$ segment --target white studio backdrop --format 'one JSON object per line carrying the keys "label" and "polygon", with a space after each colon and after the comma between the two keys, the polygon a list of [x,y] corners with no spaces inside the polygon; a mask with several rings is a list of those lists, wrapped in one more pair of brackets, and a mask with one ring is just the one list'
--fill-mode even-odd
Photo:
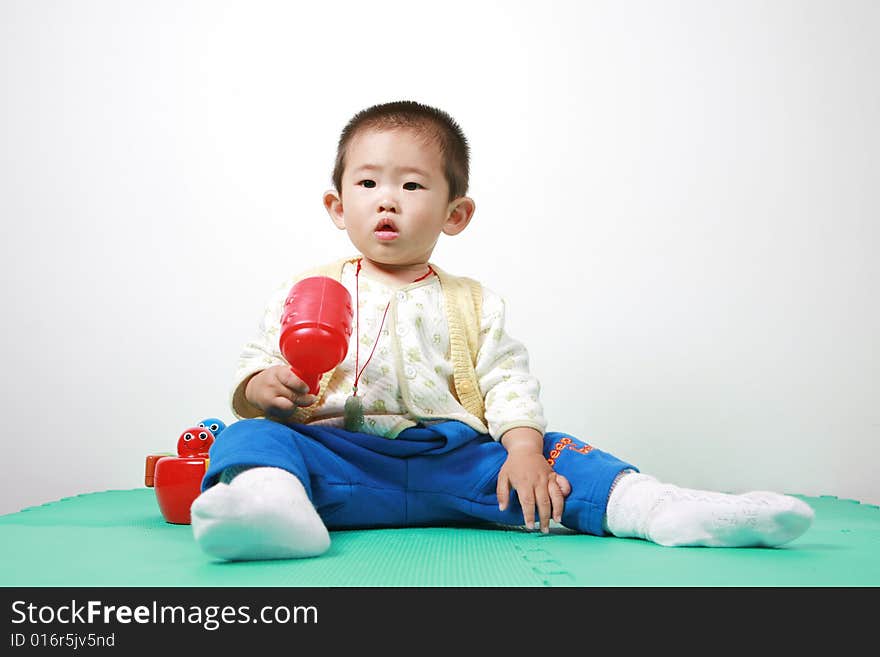
{"label": "white studio backdrop", "polygon": [[267,295],[290,273],[353,252],[322,209],[339,132],[353,113],[375,103],[409,98],[441,107],[457,118],[471,141],[475,221],[461,236],[441,239],[433,260],[451,272],[478,278],[508,299],[510,333],[528,344],[552,430],[571,432],[675,484],[735,492],[764,489],[880,502],[878,365],[878,182],[880,178],[880,4],[871,1],[511,2],[378,3],[33,1],[0,0],[2,67],[0,203],[3,231],[3,446],[0,514],[84,492],[142,486],[145,455],[173,450],[181,430],[210,415],[232,422],[227,396],[239,350],[252,333]]}

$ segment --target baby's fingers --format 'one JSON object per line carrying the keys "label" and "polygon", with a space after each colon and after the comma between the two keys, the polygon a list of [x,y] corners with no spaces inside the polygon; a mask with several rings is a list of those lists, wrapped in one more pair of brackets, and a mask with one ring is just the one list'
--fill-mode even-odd
{"label": "baby's fingers", "polygon": [[294,402],[286,396],[279,395],[272,398],[270,402],[266,405],[265,411],[268,416],[284,419],[288,418],[294,412]]}
{"label": "baby's fingers", "polygon": [[564,506],[565,497],[567,494],[562,488],[563,483],[567,488],[570,493],[570,486],[565,478],[560,476],[561,482],[555,477],[551,476],[548,482],[548,491],[551,499],[553,518],[556,522],[561,522]]}
{"label": "baby's fingers", "polygon": [[522,509],[525,528],[529,531],[534,530],[536,506],[534,493],[525,488],[523,491],[517,490],[517,491]]}
{"label": "baby's fingers", "polygon": [[536,504],[538,509],[540,528],[542,533],[549,533],[549,527],[552,511],[552,499],[548,492],[548,487],[537,486],[535,492]]}
{"label": "baby's fingers", "polygon": [[287,388],[301,395],[306,395],[309,391],[309,386],[297,376],[287,367],[279,367],[276,373],[278,381]]}
{"label": "baby's fingers", "polygon": [[509,501],[509,481],[505,473],[502,471],[499,475],[496,487],[496,493],[499,504],[499,511],[506,511]]}
{"label": "baby's fingers", "polygon": [[563,496],[567,497],[571,492],[571,487],[570,483],[566,477],[560,474],[556,473],[555,475],[556,483],[558,484]]}

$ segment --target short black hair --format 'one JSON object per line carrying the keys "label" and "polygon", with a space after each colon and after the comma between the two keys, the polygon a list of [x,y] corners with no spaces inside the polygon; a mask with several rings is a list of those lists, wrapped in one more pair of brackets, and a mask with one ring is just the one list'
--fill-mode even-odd
{"label": "short black hair", "polygon": [[469,179],[469,161],[470,149],[466,138],[459,124],[447,113],[437,108],[413,101],[401,100],[372,106],[359,112],[352,117],[340,135],[332,178],[335,189],[341,193],[342,178],[346,163],[347,147],[358,132],[370,129],[379,130],[412,129],[435,141],[439,146],[444,163],[444,171],[449,187],[449,201],[467,194]]}

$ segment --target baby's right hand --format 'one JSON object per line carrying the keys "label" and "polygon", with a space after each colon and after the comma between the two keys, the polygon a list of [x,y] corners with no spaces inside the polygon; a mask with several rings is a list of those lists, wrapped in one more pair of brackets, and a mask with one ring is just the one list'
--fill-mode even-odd
{"label": "baby's right hand", "polygon": [[297,407],[304,407],[313,404],[318,398],[314,395],[308,394],[308,385],[291,372],[290,368],[285,365],[277,365],[261,371],[250,379],[245,390],[245,398],[253,405],[265,412],[267,416],[286,418],[293,414]]}

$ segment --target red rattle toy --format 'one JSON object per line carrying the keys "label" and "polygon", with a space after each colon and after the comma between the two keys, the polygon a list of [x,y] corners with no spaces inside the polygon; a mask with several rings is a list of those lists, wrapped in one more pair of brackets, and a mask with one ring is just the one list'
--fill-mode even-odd
{"label": "red rattle toy", "polygon": [[166,522],[174,524],[191,524],[190,507],[200,492],[200,485],[208,466],[208,452],[215,439],[211,431],[203,427],[193,427],[185,430],[179,438],[177,445],[177,456],[164,454],[154,454],[146,457],[145,478],[145,486],[154,488],[158,504]]}
{"label": "red rattle toy", "polygon": [[292,287],[285,302],[281,319],[280,350],[290,365],[293,373],[309,386],[309,394],[318,394],[320,377],[338,365],[346,356],[352,329],[353,310],[351,296],[346,288],[336,280],[322,275],[303,279]]}

